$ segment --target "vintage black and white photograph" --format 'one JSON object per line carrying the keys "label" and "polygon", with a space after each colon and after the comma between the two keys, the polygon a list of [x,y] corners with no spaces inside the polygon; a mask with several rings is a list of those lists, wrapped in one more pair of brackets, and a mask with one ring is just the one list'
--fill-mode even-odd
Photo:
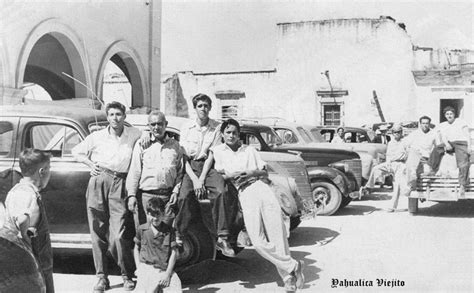
{"label": "vintage black and white photograph", "polygon": [[468,0],[47,0],[0,0],[0,293],[112,292],[474,292],[474,1]]}

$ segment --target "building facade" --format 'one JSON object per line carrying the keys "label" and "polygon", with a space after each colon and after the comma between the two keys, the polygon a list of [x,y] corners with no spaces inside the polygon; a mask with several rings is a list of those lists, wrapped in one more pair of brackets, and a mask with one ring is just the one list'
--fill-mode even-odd
{"label": "building facade", "polygon": [[70,1],[64,2],[52,1],[40,2],[14,1],[4,2],[0,10],[0,104],[7,104],[23,102],[28,92],[29,85],[37,85],[43,88],[53,100],[78,99],[97,102],[95,96],[102,101],[105,66],[111,61],[122,71],[130,83],[132,96],[131,106],[159,106],[160,101],[161,51],[161,0],[153,1]]}
{"label": "building facade", "polygon": [[[397,23],[392,17],[381,17],[377,19],[340,19],[277,24],[278,38],[275,69],[246,72],[180,72],[164,79],[162,108],[172,115],[193,115],[192,111],[182,112],[183,103],[192,108],[190,100],[195,93],[202,92],[207,94],[215,101],[211,115],[215,117],[279,117],[298,122],[319,125],[346,125],[359,126],[369,123],[381,122],[381,113],[386,121],[415,121],[422,115],[431,115],[434,123],[439,123],[441,106],[451,102],[458,103],[460,115],[472,125],[473,119],[472,90],[471,59],[474,52],[466,50],[423,50],[413,45],[404,25]],[[421,71],[448,77],[421,81]],[[451,54],[449,61],[442,58]],[[454,102],[462,98],[464,102]],[[456,70],[457,78],[453,75]]]}

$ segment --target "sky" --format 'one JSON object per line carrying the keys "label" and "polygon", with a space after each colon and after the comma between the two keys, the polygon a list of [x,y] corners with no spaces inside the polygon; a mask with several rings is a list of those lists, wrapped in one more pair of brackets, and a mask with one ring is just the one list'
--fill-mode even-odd
{"label": "sky", "polygon": [[288,1],[254,0],[250,1],[236,0],[163,0],[162,21],[162,73],[172,73],[177,71],[212,72],[263,70],[275,68],[276,40],[276,23],[345,18],[378,18],[382,15],[392,17],[399,23],[404,23],[414,45],[438,48],[474,49],[473,21],[474,17],[474,1],[469,0],[435,1],[419,0],[391,1],[383,0],[373,1],[339,0],[327,1],[316,0],[308,1],[298,0]]}

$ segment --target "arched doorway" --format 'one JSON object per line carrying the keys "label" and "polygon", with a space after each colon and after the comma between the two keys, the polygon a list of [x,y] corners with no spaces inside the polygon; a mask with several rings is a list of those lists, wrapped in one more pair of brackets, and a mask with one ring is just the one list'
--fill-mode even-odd
{"label": "arched doorway", "polygon": [[78,51],[67,37],[59,33],[48,33],[39,38],[32,48],[26,63],[23,79],[23,87],[35,88],[28,85],[33,84],[37,85],[44,89],[49,95],[52,100],[58,100],[78,98],[83,98],[87,97],[87,89],[82,86],[78,86],[74,80],[69,77],[73,77],[83,82],[85,79],[85,72]]}
{"label": "arched doorway", "polygon": [[98,81],[97,83],[98,87],[97,92],[100,93],[103,101],[108,102],[116,100],[125,104],[128,108],[132,108],[149,105],[149,89],[144,68],[138,56],[131,46],[122,40],[111,45],[104,56],[99,70]]}

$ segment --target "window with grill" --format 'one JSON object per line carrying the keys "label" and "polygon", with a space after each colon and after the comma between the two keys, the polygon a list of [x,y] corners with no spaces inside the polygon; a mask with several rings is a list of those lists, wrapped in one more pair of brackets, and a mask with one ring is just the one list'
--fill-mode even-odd
{"label": "window with grill", "polygon": [[323,108],[324,125],[335,126],[340,125],[341,123],[341,106],[339,105],[324,105]]}
{"label": "window with grill", "polygon": [[242,111],[242,107],[240,99],[245,98],[245,93],[238,91],[221,91],[215,93],[216,97],[219,101],[220,115],[222,119],[236,118],[243,115]]}

